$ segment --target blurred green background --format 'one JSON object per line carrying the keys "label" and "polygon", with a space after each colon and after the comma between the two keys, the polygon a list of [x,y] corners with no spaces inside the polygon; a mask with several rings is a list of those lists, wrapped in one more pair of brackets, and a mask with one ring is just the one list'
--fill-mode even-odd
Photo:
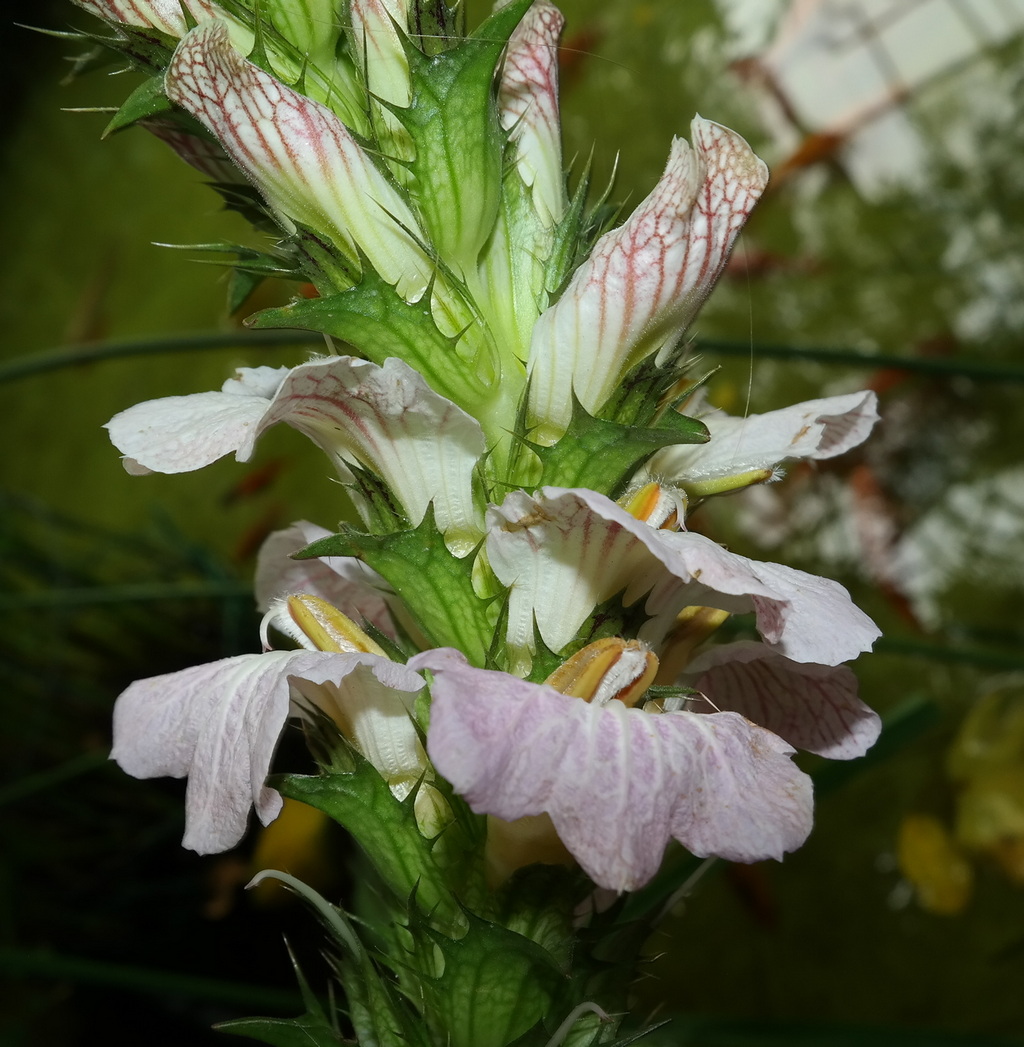
{"label": "blurred green background", "polygon": [[[687,0],[567,0],[562,94],[567,158],[594,155],[597,187],[616,169],[616,196],[638,202],[658,178],[672,134],[684,134],[695,110],[743,132],[774,169],[774,181],[695,329],[716,402],[737,414],[869,386],[880,392],[884,422],[865,449],[700,510],[693,524],[739,551],[839,577],[886,632],[876,652],[857,663],[864,698],[898,724],[876,758],[822,774],[816,829],[806,847],[780,865],[712,869],[665,923],[638,991],[638,1011],[678,1016],[666,1044],[972,1044],[1024,1042],[1024,626],[1020,612],[1024,555],[1024,360],[1020,351],[1024,318],[1024,38],[977,30],[974,48],[924,77],[909,73],[928,36],[881,38],[883,22],[859,35],[874,58],[884,44],[890,95],[875,113],[850,111],[830,127],[778,115],[790,89],[766,78],[791,5]],[[238,364],[298,363],[309,348],[215,346],[93,359],[81,345],[239,331],[224,311],[225,274],[157,244],[256,239],[192,171],[141,130],[99,141],[105,117],[61,110],[118,104],[130,74],[61,82],[76,46],[2,24],[2,82],[0,423],[5,447],[0,492],[0,684],[5,713],[0,792],[0,1044],[199,1044],[218,1041],[210,1022],[242,1014],[298,1011],[282,933],[315,963],[316,926],[300,909],[260,905],[242,892],[249,854],[202,858],[180,851],[182,783],[135,783],[106,761],[111,703],[129,681],[255,647],[255,620],[246,589],[260,537],[298,517],[332,526],[347,510],[324,460],[291,430],[270,433],[249,465],[223,461],[194,476],[128,478],[100,427],[114,412],[146,398],[217,388]],[[89,24],[68,2],[11,4],[12,20],[58,29]],[[822,92],[849,57],[838,30],[820,46]],[[868,177],[874,159],[892,160],[909,140],[913,159],[899,177]],[[285,743],[281,765],[301,770],[302,746]],[[263,305],[288,294],[283,286],[260,292]],[[952,0],[927,0],[934,19]],[[42,354],[67,346],[58,367]],[[1024,19],[1022,0],[1002,5]]]}

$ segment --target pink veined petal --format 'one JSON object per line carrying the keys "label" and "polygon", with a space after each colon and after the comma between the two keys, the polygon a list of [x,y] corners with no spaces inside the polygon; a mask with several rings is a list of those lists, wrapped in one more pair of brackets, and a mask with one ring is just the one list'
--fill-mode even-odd
{"label": "pink veined petal", "polygon": [[203,0],[117,0],[72,0],[81,8],[99,17],[123,24],[143,28],[156,28],[172,36],[181,37],[186,31],[185,19],[182,10],[183,5],[197,20],[226,16],[216,4]]}
{"label": "pink veined petal", "polygon": [[106,425],[112,442],[126,457],[126,468],[133,473],[149,472],[176,473],[199,469],[250,443],[275,391],[289,372],[289,368],[241,368],[235,377],[226,381],[220,392],[208,392],[153,400],[138,404],[114,416]]}
{"label": "pink veined petal", "polygon": [[239,656],[134,683],[118,698],[114,711],[114,743],[111,755],[126,772],[140,779],[159,776],[188,777],[185,846],[205,854],[232,848],[244,834],[250,808],[254,806],[262,822],[267,825],[281,811],[281,796],[263,785],[290,706],[288,672],[302,673],[324,659],[323,653],[301,651]]}
{"label": "pink veined petal", "polygon": [[257,559],[254,587],[257,608],[266,612],[273,598],[288,594],[303,593],[318,596],[337,607],[356,622],[368,621],[386,635],[395,637],[395,630],[384,594],[391,591],[383,578],[365,564],[354,557],[339,556],[297,560],[291,555],[319,539],[328,536],[331,532],[306,521],[298,521],[286,529],[271,533],[261,546]]}
{"label": "pink veined petal", "polygon": [[735,712],[777,734],[793,746],[830,759],[852,759],[863,755],[877,740],[881,727],[880,717],[857,697],[857,679],[848,667],[793,662],[759,643],[739,642],[712,647],[698,655],[686,669],[681,681],[706,695],[716,709]]}
{"label": "pink veined petal", "polygon": [[754,612],[762,638],[779,652],[797,661],[839,664],[868,649],[880,633],[868,617],[853,605],[846,590],[836,582],[780,565],[751,560],[728,551],[700,534],[657,530],[636,519],[608,498],[588,490],[544,488],[533,498],[516,491],[488,512],[487,556],[501,584],[509,586],[507,637],[511,650],[529,666],[525,652],[532,651],[534,623],[546,645],[557,653],[571,640],[596,605],[620,591],[627,607],[646,595],[645,611],[652,619],[640,630],[639,637],[657,647],[680,609],[688,605],[711,606],[734,613]]}
{"label": "pink veined petal", "polygon": [[362,251],[376,271],[408,300],[418,299],[430,281],[435,266],[417,241],[417,221],[402,197],[376,167],[335,114],[325,106],[297,92],[243,58],[230,44],[225,26],[212,22],[197,27],[184,38],[168,68],[165,85],[166,95],[201,121],[215,136],[288,226],[294,221],[314,229],[344,251],[354,263]]}
{"label": "pink veined petal", "polygon": [[111,757],[129,774],[142,779],[159,776],[188,777],[184,846],[205,854],[233,847],[244,834],[250,808],[254,807],[263,824],[269,824],[281,810],[281,796],[265,784],[271,760],[289,712],[293,678],[299,677],[314,684],[339,683],[360,666],[368,665],[379,679],[417,691],[423,681],[409,670],[371,655],[330,653],[302,650],[239,656],[134,683],[117,700],[114,711],[114,742]]}
{"label": "pink veined petal", "polygon": [[529,357],[531,422],[537,427],[532,438],[551,444],[566,430],[572,412],[571,389],[585,409],[596,414],[629,369],[645,357],[675,342],[697,313],[724,266],[736,236],[767,183],[767,169],[741,137],[721,126],[696,116],[692,124],[693,148],[681,139],[674,139],[667,167],[659,183],[622,226],[601,237],[587,261],[576,272],[559,301],[540,317],[534,331]]}
{"label": "pink veined petal", "polygon": [[212,181],[224,183],[245,183],[237,168],[229,159],[220,145],[206,137],[183,130],[177,123],[166,119],[152,118],[141,122],[142,126],[172,149],[178,157]]}
{"label": "pink veined petal", "polygon": [[712,438],[703,445],[680,445],[665,449],[652,457],[644,471],[670,483],[730,476],[757,469],[772,468],[789,459],[827,459],[841,454],[863,442],[878,420],[876,395],[871,390],[809,401],[779,410],[741,418],[714,412],[701,418],[709,429]]}
{"label": "pink veined petal", "polygon": [[510,38],[499,89],[499,103],[502,126],[509,131],[516,146],[515,161],[524,184],[533,188],[534,205],[548,227],[560,220],[565,207],[565,194],[558,92],[558,45],[565,19],[549,0],[537,0],[524,16]]}
{"label": "pink veined petal", "polygon": [[435,766],[476,811],[508,820],[547,812],[561,840],[596,884],[617,891],[637,889],[656,873],[668,840],[674,837],[699,857],[716,855],[738,862],[777,858],[801,845],[813,824],[811,781],[788,759],[793,750],[779,738],[732,713],[705,715],[687,713],[649,714],[614,701],[601,708],[501,673],[471,668],[457,651],[441,649],[416,656],[410,664],[434,672],[428,751]]}
{"label": "pink veined petal", "polygon": [[430,388],[418,373],[398,359],[387,359],[382,367],[349,357],[338,357],[297,367],[290,373],[253,437],[281,420],[310,437],[334,459],[343,478],[349,476],[347,462],[357,460],[385,479],[415,526],[421,522],[429,504],[433,503],[436,522],[453,550],[464,555],[478,543],[482,530],[472,491],[473,471],[486,446],[482,430],[475,419]]}

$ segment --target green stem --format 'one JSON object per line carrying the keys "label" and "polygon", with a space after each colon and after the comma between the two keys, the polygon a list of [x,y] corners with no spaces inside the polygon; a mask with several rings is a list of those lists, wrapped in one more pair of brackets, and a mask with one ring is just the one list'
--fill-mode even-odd
{"label": "green stem", "polygon": [[698,338],[693,344],[697,351],[710,354],[788,360],[810,361],[833,365],[839,364],[876,370],[891,369],[940,376],[959,376],[981,381],[999,381],[1024,382],[1024,367],[1006,364],[992,363],[961,357],[912,357],[868,353],[858,350],[842,348],[768,345],[712,339]]}
{"label": "green stem", "polygon": [[0,363],[0,383],[87,363],[115,358],[181,352],[223,349],[273,349],[289,347],[324,347],[324,337],[320,334],[288,330],[278,331],[201,332],[153,338],[102,341],[60,347],[19,357]]}
{"label": "green stem", "polygon": [[39,977],[97,985],[109,985],[164,996],[183,996],[195,999],[211,1000],[247,1008],[256,1008],[284,1013],[300,1011],[304,1004],[298,992],[267,986],[259,986],[106,962],[86,957],[65,956],[40,949],[26,950],[0,947],[0,969],[15,977]]}

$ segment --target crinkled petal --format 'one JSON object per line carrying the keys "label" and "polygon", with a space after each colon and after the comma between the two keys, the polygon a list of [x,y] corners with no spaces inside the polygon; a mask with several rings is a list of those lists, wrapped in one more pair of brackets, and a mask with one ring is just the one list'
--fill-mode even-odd
{"label": "crinkled petal", "polygon": [[652,353],[674,343],[691,322],[723,268],[735,238],[767,183],[767,169],[741,137],[722,126],[696,117],[692,124],[693,147],[675,138],[666,170],[656,187],[622,226],[601,237],[587,261],[578,269],[558,302],[539,317],[530,348],[530,418],[537,441],[551,444],[568,428],[572,409],[571,389],[585,409],[596,414],[631,367]]}
{"label": "crinkled petal", "polygon": [[334,459],[343,478],[348,474],[347,462],[358,461],[381,477],[396,495],[414,526],[421,522],[429,504],[433,503],[435,518],[450,547],[461,554],[468,552],[482,536],[482,523],[474,503],[472,483],[474,467],[486,448],[483,433],[477,420],[431,389],[419,374],[399,359],[387,359],[383,366],[348,357],[337,357],[294,368],[258,427],[258,433],[281,420],[309,436]]}
{"label": "crinkled petal", "polygon": [[184,38],[168,68],[165,84],[166,95],[202,122],[218,139],[288,227],[293,221],[313,229],[337,245],[355,263],[361,251],[375,270],[407,300],[419,299],[434,273],[434,264],[420,245],[417,221],[408,205],[330,109],[292,89],[248,61],[230,45],[225,27],[215,21],[197,27]]}
{"label": "crinkled petal", "polygon": [[114,743],[111,756],[128,773],[141,779],[160,776],[187,777],[185,846],[204,854],[232,848],[244,834],[251,806],[265,825],[281,812],[281,795],[264,784],[278,740],[289,712],[291,689],[296,677],[313,684],[341,684],[350,674],[366,666],[384,684],[418,691],[423,681],[409,669],[369,654],[341,654],[299,650],[239,656],[134,683],[117,699],[114,711]]}
{"label": "crinkled petal", "polygon": [[410,664],[435,673],[428,750],[435,767],[476,811],[508,820],[547,812],[564,844],[596,884],[619,892],[643,886],[656,872],[669,839],[674,837],[694,854],[746,862],[778,857],[802,845],[812,826],[811,780],[788,759],[793,750],[782,740],[733,713],[705,715],[689,713],[649,714],[614,701],[599,707],[502,673],[471,668],[457,651],[441,649],[418,655]]}
{"label": "crinkled petal", "polygon": [[759,643],[741,642],[710,647],[689,664],[681,681],[703,693],[718,710],[736,712],[783,738],[794,746],[831,759],[852,759],[863,755],[877,740],[881,727],[880,717],[857,697],[857,679],[848,667],[793,662]]}
{"label": "crinkled petal", "polygon": [[711,606],[734,613],[754,612],[764,641],[793,660],[835,665],[868,649],[880,633],[869,618],[853,605],[846,590],[837,583],[784,566],[751,560],[728,551],[700,534],[657,530],[636,519],[605,496],[587,490],[544,488],[534,497],[515,491],[488,513],[487,556],[498,580],[509,587],[507,641],[515,656],[532,650],[534,621],[546,645],[556,653],[564,648],[596,606],[620,591],[627,607],[647,593],[645,609],[652,619],[640,631],[639,637],[657,646],[680,609],[688,605]]}
{"label": "crinkled petal", "polygon": [[353,557],[339,556],[296,560],[291,555],[319,539],[327,536],[332,532],[306,521],[299,521],[284,530],[274,532],[264,541],[257,558],[254,586],[257,607],[265,612],[275,597],[301,593],[317,596],[337,607],[355,621],[366,620],[387,635],[394,637],[395,631],[385,596],[390,590],[384,579],[360,560]]}
{"label": "crinkled petal", "polygon": [[288,368],[243,368],[218,391],[158,399],[140,403],[116,415],[106,425],[112,442],[126,457],[126,467],[132,472],[178,473],[199,469],[240,448],[251,448],[254,433],[276,390],[289,372]]}
{"label": "crinkled petal", "polygon": [[244,834],[250,808],[254,806],[264,825],[275,819],[281,808],[280,794],[264,785],[273,754],[289,711],[289,675],[325,670],[340,677],[354,656],[300,651],[239,656],[132,683],[118,699],[114,711],[114,743],[111,755],[126,772],[141,779],[160,776],[189,777],[184,845],[205,854],[224,850],[236,844]]}
{"label": "crinkled petal", "polygon": [[657,453],[648,463],[645,472],[671,484],[725,477],[759,469],[772,468],[789,459],[827,459],[841,454],[863,442],[878,420],[876,394],[868,391],[803,402],[783,409],[741,418],[717,412],[701,417],[712,436],[707,443],[699,445],[677,445]]}
{"label": "crinkled petal", "polygon": [[510,38],[500,82],[499,103],[502,126],[510,132],[515,145],[515,162],[524,184],[532,188],[534,205],[548,228],[560,220],[565,206],[565,181],[562,160],[558,89],[558,45],[565,19],[549,0],[537,0],[524,16]]}

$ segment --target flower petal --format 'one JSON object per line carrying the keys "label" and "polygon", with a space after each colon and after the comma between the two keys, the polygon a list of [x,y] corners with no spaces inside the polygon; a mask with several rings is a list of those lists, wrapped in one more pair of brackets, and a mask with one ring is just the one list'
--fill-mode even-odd
{"label": "flower petal", "polygon": [[510,37],[499,88],[499,103],[501,122],[515,144],[515,162],[524,184],[533,188],[533,203],[547,228],[560,221],[565,205],[565,181],[562,162],[558,86],[558,45],[565,19],[549,0],[536,0]]}
{"label": "flower petal", "polygon": [[700,534],[659,530],[640,522],[605,496],[581,489],[543,488],[534,498],[516,491],[488,512],[487,556],[494,573],[509,588],[507,640],[513,654],[527,660],[533,644],[534,621],[546,645],[556,653],[564,648],[596,606],[620,591],[627,607],[648,593],[645,609],[652,619],[639,631],[639,638],[657,646],[679,610],[688,605],[709,606],[735,613],[754,612],[762,638],[773,648],[796,661],[835,665],[869,649],[880,632],[852,603],[846,590],[836,582],[780,565],[751,560],[728,551]]}
{"label": "flower petal", "polygon": [[365,71],[366,87],[370,95],[402,108],[408,106],[411,96],[409,63],[398,27],[405,31],[409,20],[409,0],[350,0],[349,11],[355,43],[353,53],[356,60]]}
{"label": "flower petal", "polygon": [[430,281],[435,266],[420,245],[416,219],[405,201],[330,109],[290,88],[245,59],[230,44],[225,26],[215,22],[199,26],[184,38],[168,68],[165,85],[166,95],[197,118],[220,140],[226,151],[258,188],[289,229],[294,221],[316,230],[346,254],[355,265],[362,251],[374,269],[408,301],[418,299]]}
{"label": "flower petal", "polygon": [[659,452],[649,461],[644,472],[670,483],[677,483],[731,476],[759,469],[772,468],[789,459],[827,459],[841,454],[863,442],[878,420],[876,395],[869,391],[803,402],[783,409],[741,418],[715,412],[701,417],[712,437],[707,443],[699,445],[677,445]]}
{"label": "flower petal", "polygon": [[794,746],[831,759],[852,759],[863,755],[877,740],[881,727],[880,717],[857,697],[857,679],[848,667],[793,662],[759,643],[739,642],[712,647],[697,656],[687,667],[682,681],[705,694],[718,710],[736,712],[778,735]]}
{"label": "flower petal", "polygon": [[302,679],[294,679],[296,693],[330,717],[401,798],[409,793],[428,767],[418,728],[413,718],[413,703],[424,682],[421,677],[406,666],[378,659],[356,667],[339,682],[311,683]]}
{"label": "flower petal", "polygon": [[142,28],[155,28],[172,36],[181,38],[187,30],[183,8],[199,21],[211,18],[227,18],[226,13],[208,0],[72,0],[80,7],[92,14],[110,21]]}
{"label": "flower petal", "polygon": [[435,674],[428,751],[437,769],[478,813],[489,813],[506,820],[548,812],[561,840],[597,885],[617,891],[637,889],[656,873],[666,845],[673,836],[697,856],[717,855],[737,862],[777,858],[801,845],[813,824],[811,781],[788,759],[793,750],[779,738],[732,713],[705,715],[688,713],[650,714],[612,701],[602,708],[502,673],[471,668],[457,651],[439,649],[416,656],[411,664]]}
{"label": "flower petal", "polygon": [[535,425],[533,439],[551,444],[568,428],[572,407],[571,389],[585,409],[596,414],[629,369],[649,355],[675,343],[695,316],[724,266],[736,236],[767,183],[767,169],[742,138],[726,128],[697,117],[692,124],[693,149],[682,139],[674,139],[666,171],[655,188],[623,225],[602,237],[585,263],[576,272],[559,301],[541,316],[534,330],[529,359],[531,423]]}
{"label": "flower petal", "polygon": [[251,445],[253,435],[275,392],[289,372],[289,368],[240,368],[235,377],[225,382],[221,392],[209,392],[158,399],[140,403],[116,415],[106,425],[112,442],[126,457],[126,467],[132,472],[178,473],[202,468],[229,453]]}
{"label": "flower petal", "polygon": [[254,583],[256,603],[260,611],[267,611],[273,598],[291,594],[308,594],[317,596],[340,609],[357,623],[362,618],[389,636],[395,637],[395,630],[385,597],[390,590],[383,578],[361,561],[353,557],[338,556],[296,560],[292,555],[318,539],[328,536],[331,532],[306,521],[298,521],[285,530],[273,532],[264,542],[258,554]]}
{"label": "flower petal", "polygon": [[186,799],[186,829],[183,845],[202,854],[232,848],[244,834],[250,808],[254,806],[263,824],[269,824],[281,810],[281,795],[264,784],[278,740],[289,712],[292,683],[295,676],[315,684],[338,683],[361,666],[369,666],[378,678],[417,691],[423,682],[412,671],[371,655],[339,654],[302,650],[238,656],[133,683],[117,700],[114,711],[114,743],[111,756],[128,773],[141,779],[166,775],[189,778]]}
{"label": "flower petal", "polygon": [[421,522],[428,506],[433,503],[436,522],[452,549],[463,555],[476,545],[483,532],[473,496],[473,472],[486,444],[478,421],[432,390],[417,372],[398,359],[387,359],[383,366],[347,357],[335,357],[294,368],[259,425],[258,433],[281,420],[309,436],[334,459],[343,478],[349,475],[347,462],[358,461],[379,475],[389,485],[415,526]]}

